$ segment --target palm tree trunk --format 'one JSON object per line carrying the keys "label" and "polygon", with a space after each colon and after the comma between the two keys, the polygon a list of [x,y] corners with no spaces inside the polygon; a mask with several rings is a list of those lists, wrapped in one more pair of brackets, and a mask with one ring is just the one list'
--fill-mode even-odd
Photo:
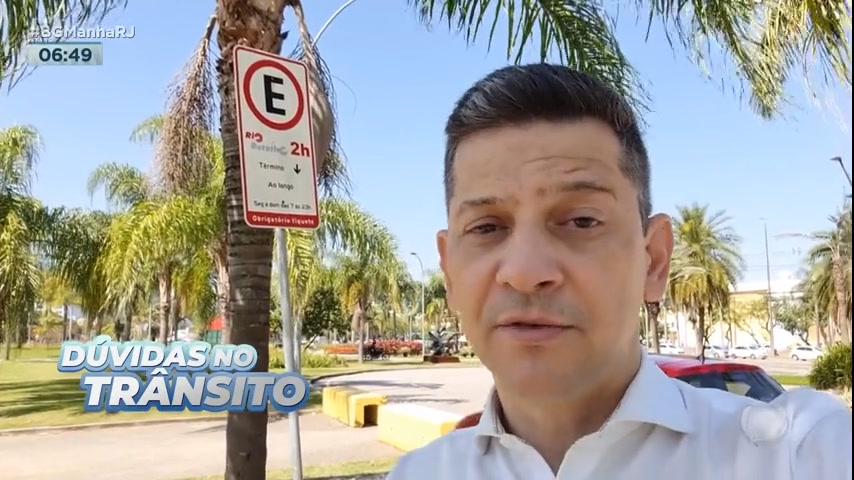
{"label": "palm tree trunk", "polygon": [[133,316],[132,311],[129,307],[125,313],[125,317],[123,333],[121,341],[130,341],[131,337],[132,321]]}
{"label": "palm tree trunk", "polygon": [[361,305],[361,301],[356,303],[353,312],[353,317],[351,325],[354,333],[357,346],[358,363],[364,363],[364,311]]}
{"label": "palm tree trunk", "polygon": [[[241,167],[235,107],[233,48],[239,44],[277,54],[281,51],[282,40],[280,35],[285,4],[284,0],[217,0],[217,42],[220,52],[217,68],[220,103],[220,120],[225,170],[225,184],[227,223],[227,257],[228,299],[225,317],[225,343],[252,345],[256,350],[259,358],[253,371],[261,372],[269,370],[269,328],[273,242],[272,230],[247,227],[243,217]],[[226,427],[226,480],[261,479],[266,477],[268,415],[266,410],[261,412],[229,412]]]}
{"label": "palm tree trunk", "polygon": [[705,342],[705,336],[706,310],[704,307],[700,307],[697,312],[696,335],[696,340],[697,344],[698,354],[702,354],[704,352]]}
{"label": "palm tree trunk", "polygon": [[171,304],[171,274],[168,270],[161,273],[158,279],[159,303],[159,307],[158,311],[160,330],[159,328],[158,342],[163,344],[167,343],[169,323],[169,316]]}
{"label": "palm tree trunk", "polygon": [[660,313],[660,302],[646,302],[645,307],[647,311],[648,323],[648,336],[652,341],[652,345],[654,353],[660,353],[660,345],[658,333],[658,317]]}
{"label": "palm tree trunk", "polygon": [[70,336],[71,330],[68,320],[69,307],[67,303],[63,303],[62,308],[63,327],[62,332],[62,336],[63,334],[62,340],[70,340]]}
{"label": "palm tree trunk", "polygon": [[848,321],[847,292],[844,269],[844,259],[838,257],[833,259],[831,265],[833,280],[833,286],[835,291],[836,301],[836,306],[835,321],[838,327],[838,331],[842,341],[851,341],[850,326]]}
{"label": "palm tree trunk", "polygon": [[170,292],[169,321],[169,335],[172,341],[177,341],[177,334],[179,319],[179,302],[173,285]]}
{"label": "palm tree trunk", "polygon": [[216,252],[214,261],[217,274],[217,301],[218,313],[225,318],[226,311],[228,304],[229,280],[227,266],[227,254],[224,246]]}

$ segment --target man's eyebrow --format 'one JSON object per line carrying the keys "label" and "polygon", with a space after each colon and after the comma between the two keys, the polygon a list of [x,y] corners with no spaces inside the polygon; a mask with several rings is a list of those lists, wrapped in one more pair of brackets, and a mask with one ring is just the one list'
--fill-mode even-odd
{"label": "man's eyebrow", "polygon": [[[575,181],[564,182],[550,187],[541,188],[537,190],[537,195],[542,196],[560,193],[594,192],[603,193],[616,198],[614,190],[598,182],[586,180],[579,180]],[[498,197],[490,196],[462,200],[456,210],[458,215],[468,209],[487,206],[494,206],[504,202]]]}
{"label": "man's eyebrow", "polygon": [[491,196],[487,197],[481,197],[464,200],[460,203],[457,209],[457,214],[462,214],[465,210],[479,207],[488,206],[493,206],[498,204],[502,201],[498,197]]}
{"label": "man's eyebrow", "polygon": [[613,189],[596,181],[584,180],[575,180],[561,183],[550,187],[537,189],[537,194],[540,196],[551,195],[558,193],[596,192],[604,193],[616,198],[616,195]]}

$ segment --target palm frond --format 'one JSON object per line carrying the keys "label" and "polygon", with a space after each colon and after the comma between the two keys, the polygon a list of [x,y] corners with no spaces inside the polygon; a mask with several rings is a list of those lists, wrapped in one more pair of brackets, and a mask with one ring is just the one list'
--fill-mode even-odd
{"label": "palm frond", "polygon": [[503,19],[506,24],[507,37],[505,41],[507,58],[519,64],[527,47],[536,40],[540,59],[544,61],[554,54],[559,62],[598,78],[621,94],[640,110],[646,109],[648,100],[644,88],[619,46],[612,25],[600,3],[587,1],[569,2],[558,0],[528,0],[520,2],[515,0],[409,0],[423,21],[429,24],[436,18],[447,21],[448,27],[462,33],[471,45],[481,31],[485,29],[488,47],[496,42],[496,29]]}

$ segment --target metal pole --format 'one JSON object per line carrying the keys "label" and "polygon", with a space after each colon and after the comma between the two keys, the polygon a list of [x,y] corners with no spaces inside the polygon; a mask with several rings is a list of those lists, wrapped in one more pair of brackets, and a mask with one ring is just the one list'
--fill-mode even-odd
{"label": "metal pole", "polygon": [[426,325],[425,302],[425,294],[426,282],[424,269],[422,261],[417,253],[411,251],[411,255],[417,259],[421,270],[421,330],[422,352],[422,356],[426,354]]}
{"label": "metal pole", "polygon": [[[292,319],[289,286],[287,251],[287,239],[286,232],[282,229],[275,229],[275,238],[277,249],[277,265],[279,276],[282,338],[284,361],[287,372],[299,373],[299,371],[295,363],[294,332]],[[299,423],[299,412],[295,411],[288,414],[288,419],[290,435],[291,459],[293,467],[293,480],[303,480],[301,452],[301,445]]]}
{"label": "metal pole", "polygon": [[843,171],[844,174],[849,183],[849,187],[853,186],[852,185],[852,178],[850,174],[846,168],[843,161],[841,157],[837,156],[833,157],[829,160],[839,163],[840,166]]}
{"label": "metal pole", "polygon": [[766,266],[767,292],[767,307],[770,351],[768,355],[776,356],[776,351],[774,337],[774,325],[772,303],[772,294],[770,266],[770,259],[768,235],[767,222],[763,220],[764,230],[764,240],[765,248]]}

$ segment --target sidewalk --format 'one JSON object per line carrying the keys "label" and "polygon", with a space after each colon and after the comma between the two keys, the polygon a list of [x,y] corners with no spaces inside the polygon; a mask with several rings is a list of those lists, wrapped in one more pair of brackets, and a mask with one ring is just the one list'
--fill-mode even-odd
{"label": "sidewalk", "polygon": [[[41,480],[61,478],[65,480],[170,480],[198,476],[223,474],[225,460],[224,421],[211,421],[203,423],[184,423],[61,432],[19,436],[0,437],[0,471],[4,480]],[[300,416],[302,456],[304,466],[390,459],[403,454],[399,450],[378,442],[374,428],[355,429],[346,427],[320,414]],[[288,421],[284,419],[270,424],[268,434],[268,469],[289,468]]]}

